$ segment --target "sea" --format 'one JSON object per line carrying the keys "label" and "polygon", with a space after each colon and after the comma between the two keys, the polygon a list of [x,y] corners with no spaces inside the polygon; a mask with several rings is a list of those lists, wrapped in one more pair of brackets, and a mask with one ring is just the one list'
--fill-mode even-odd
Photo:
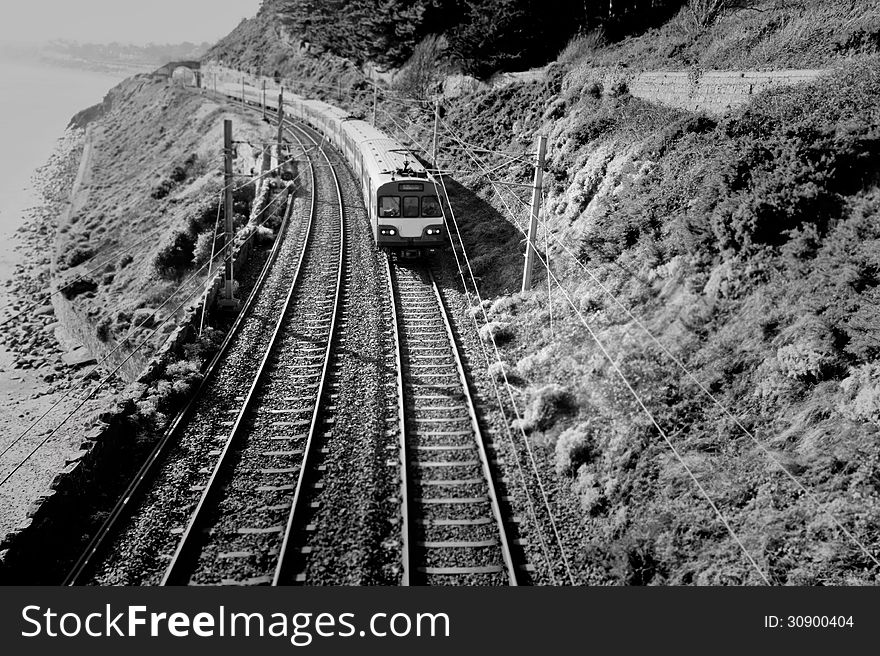
{"label": "sea", "polygon": [[[6,60],[0,55],[0,184],[0,316],[4,316],[11,300],[7,292],[6,283],[23,257],[16,249],[15,231],[28,219],[28,209],[40,203],[39,193],[33,188],[32,177],[36,169],[45,164],[53,151],[57,140],[62,136],[72,116],[82,109],[100,102],[108,90],[127,76],[124,72],[106,73],[18,60]],[[0,370],[8,363],[9,353],[0,346]]]}
{"label": "sea", "polygon": [[75,68],[20,61],[5,61],[0,54],[0,81],[3,91],[0,95],[0,287],[5,283],[19,257],[15,252],[13,235],[26,219],[27,209],[39,203],[39,197],[32,185],[31,179],[36,169],[45,163],[51,154],[57,140],[63,133],[71,117],[80,110],[100,102],[108,90],[126,77],[125,73],[104,73]]}

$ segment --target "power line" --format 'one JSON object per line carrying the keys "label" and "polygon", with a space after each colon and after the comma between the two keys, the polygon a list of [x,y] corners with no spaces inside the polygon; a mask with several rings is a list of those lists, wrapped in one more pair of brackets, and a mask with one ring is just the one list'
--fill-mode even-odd
{"label": "power line", "polygon": [[[670,440],[669,436],[661,427],[610,354],[582,314],[565,289],[543,260],[539,250],[534,248],[535,253],[538,258],[547,267],[548,275],[552,277],[587,330],[611,366],[618,375],[643,412],[658,432],[708,503],[755,570],[766,584],[770,586],[770,581],[760,568],[731,526]],[[495,185],[489,180],[510,215],[514,218],[514,223],[518,229],[522,230],[515,220],[515,216],[503,198]],[[451,135],[451,130],[446,126]]]}
{"label": "power line", "polygon": [[[66,390],[63,396],[33,422],[16,438],[0,452],[0,458],[4,455],[16,444],[22,439],[43,419],[62,403],[72,391],[89,378],[92,374],[130,339],[136,331],[143,327],[155,317],[159,310],[167,304],[204,270],[213,264],[213,259],[209,261],[197,270],[175,290],[169,295],[167,299],[136,327],[132,328],[123,340],[122,340],[98,362],[94,365],[93,369],[83,376]],[[132,350],[119,366],[91,392],[86,401],[134,356],[159,328],[176,315],[182,306],[178,306],[148,335],[147,339]],[[83,402],[69,415],[49,433],[46,439],[42,441],[37,448],[46,442],[84,403]],[[234,245],[234,241],[230,240],[226,245],[217,252],[218,257],[226,250]],[[284,188],[263,211],[275,202],[288,188]],[[201,289],[201,285],[187,296],[187,302]],[[246,242],[257,233],[253,232],[241,242]],[[268,216],[258,227],[268,221]],[[32,453],[24,459],[28,459],[34,454]],[[5,483],[6,478],[0,484]],[[16,469],[21,466],[23,461]]]}
{"label": "power line", "polygon": [[[494,347],[497,360],[501,368],[501,372],[504,379],[514,412],[531,460],[536,479],[545,505],[554,535],[558,545],[569,580],[574,585],[574,579],[567,555],[552,512],[550,510],[549,500],[540,477],[537,471],[536,463],[522,425],[521,418],[509,381],[506,374],[494,336],[490,334],[490,338]],[[441,177],[440,180],[462,251],[462,255],[464,259],[486,324],[490,322],[483,306],[482,298],[472,270],[449,197],[444,181]],[[464,273],[459,262],[459,271],[467,294],[467,287],[464,277]],[[536,525],[536,530],[540,533],[540,527]],[[444,211],[444,219],[449,223]],[[515,454],[516,449],[512,445]]]}

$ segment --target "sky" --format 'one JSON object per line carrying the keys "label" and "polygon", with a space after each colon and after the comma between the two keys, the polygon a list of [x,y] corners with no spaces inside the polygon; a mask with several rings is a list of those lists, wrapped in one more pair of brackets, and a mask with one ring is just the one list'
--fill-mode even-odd
{"label": "sky", "polygon": [[147,43],[214,42],[231,31],[241,20],[255,15],[262,0],[18,0],[10,3],[5,1],[0,22],[0,43],[36,43],[59,39],[98,43],[120,42],[142,45]]}

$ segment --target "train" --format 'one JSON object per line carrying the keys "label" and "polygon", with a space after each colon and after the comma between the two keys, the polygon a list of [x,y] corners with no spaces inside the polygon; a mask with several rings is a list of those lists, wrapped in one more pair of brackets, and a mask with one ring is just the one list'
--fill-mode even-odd
{"label": "train", "polygon": [[[367,211],[374,242],[379,249],[404,256],[422,256],[447,246],[448,237],[437,182],[416,157],[413,151],[364,120],[352,116],[344,110],[319,100],[311,100],[285,92],[284,103],[285,114],[301,120],[320,132],[343,156],[360,184],[364,205]],[[260,103],[250,101],[254,106]]]}

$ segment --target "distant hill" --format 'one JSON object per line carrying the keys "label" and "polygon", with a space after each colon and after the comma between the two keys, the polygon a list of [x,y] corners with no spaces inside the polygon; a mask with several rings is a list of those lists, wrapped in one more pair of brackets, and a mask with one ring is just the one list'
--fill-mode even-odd
{"label": "distant hill", "polygon": [[38,61],[55,65],[69,66],[94,70],[129,70],[133,72],[151,70],[169,61],[200,58],[210,49],[210,44],[206,42],[198,44],[190,42],[175,44],[156,44],[138,45],[113,42],[108,44],[88,43],[81,43],[74,41],[56,40],[45,44],[25,45],[6,45],[0,49],[0,53],[4,58],[25,61]]}

